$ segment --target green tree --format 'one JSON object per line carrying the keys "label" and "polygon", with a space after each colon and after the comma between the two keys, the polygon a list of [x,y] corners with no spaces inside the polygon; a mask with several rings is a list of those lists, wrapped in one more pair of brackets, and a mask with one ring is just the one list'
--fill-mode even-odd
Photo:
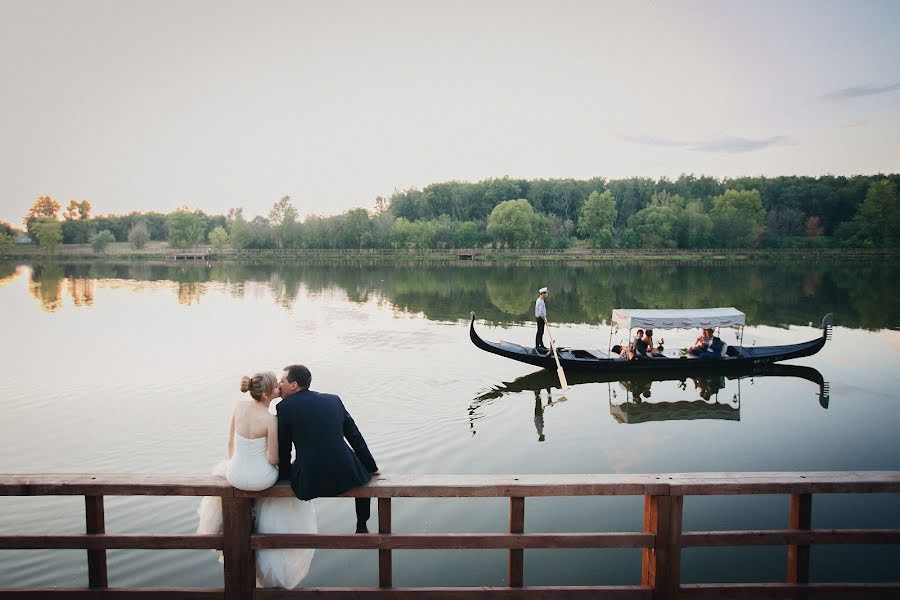
{"label": "green tree", "polygon": [[61,208],[59,203],[49,196],[39,196],[23,219],[27,232],[32,238],[36,238],[36,233],[33,229],[33,225],[38,218],[45,217],[51,218],[57,220]]}
{"label": "green tree", "polygon": [[205,218],[201,211],[192,212],[186,207],[180,207],[179,209],[169,214],[167,218],[168,237],[170,245],[177,248],[186,248],[194,246],[202,242],[205,236]]}
{"label": "green tree", "polygon": [[869,186],[865,198],[855,218],[860,236],[869,241],[877,247],[896,247],[900,241],[900,198],[897,193],[897,187],[892,181],[885,179],[880,181],[872,182]]}
{"label": "green tree", "polygon": [[229,236],[226,230],[220,226],[216,226],[209,234],[209,241],[215,248],[220,250],[226,247],[229,242]]}
{"label": "green tree", "polygon": [[8,252],[14,247],[14,238],[8,234],[4,231],[0,231],[0,254]]}
{"label": "green tree", "polygon": [[754,245],[757,239],[762,232],[765,218],[765,211],[762,205],[760,194],[757,190],[727,190],[725,193],[713,199],[713,208],[710,214],[713,222],[716,241],[721,247],[748,247]]}
{"label": "green tree", "polygon": [[610,191],[606,190],[601,194],[596,191],[592,192],[583,205],[579,219],[578,233],[585,238],[590,240],[593,247],[604,248],[612,247],[613,237],[613,229],[617,216],[617,211],[614,197]]}
{"label": "green tree", "polygon": [[454,234],[454,246],[458,248],[473,248],[481,245],[483,237],[477,222],[471,221],[466,221],[458,224]]}
{"label": "green tree", "polygon": [[62,240],[62,231],[61,224],[56,218],[46,216],[34,218],[31,223],[31,232],[37,241],[39,246],[48,252],[53,253],[56,247]]}
{"label": "green tree", "polygon": [[71,199],[64,214],[63,231],[63,243],[87,243],[90,237],[90,214],[92,207],[90,202],[86,200],[79,201]]}
{"label": "green tree", "polygon": [[337,242],[340,248],[367,248],[372,246],[373,239],[372,230],[372,223],[369,217],[368,211],[362,208],[356,208],[344,213],[339,220],[339,234]]}
{"label": "green tree", "polygon": [[702,201],[696,200],[688,203],[684,210],[679,246],[683,248],[709,248],[712,242],[713,228],[713,223],[711,217],[704,211]]}
{"label": "green tree", "polygon": [[293,205],[289,195],[285,195],[277,202],[273,206],[269,213],[268,220],[274,229],[275,239],[278,248],[283,248],[291,244],[295,225],[298,213],[296,209]]}
{"label": "green tree", "polygon": [[142,221],[134,225],[129,232],[128,239],[134,249],[143,249],[150,238],[150,234],[148,226],[146,222]]}
{"label": "green tree", "polygon": [[675,208],[668,206],[649,206],[637,212],[629,219],[627,227],[629,231],[628,238],[635,247],[644,248],[677,248],[676,230],[678,219]]}
{"label": "green tree", "polygon": [[535,213],[529,202],[524,199],[504,201],[493,208],[488,219],[487,232],[496,244],[501,246],[505,245],[509,247],[525,247],[532,241]]}
{"label": "green tree", "polygon": [[111,242],[115,242],[115,236],[109,230],[103,230],[91,237],[90,244],[95,253],[103,253]]}

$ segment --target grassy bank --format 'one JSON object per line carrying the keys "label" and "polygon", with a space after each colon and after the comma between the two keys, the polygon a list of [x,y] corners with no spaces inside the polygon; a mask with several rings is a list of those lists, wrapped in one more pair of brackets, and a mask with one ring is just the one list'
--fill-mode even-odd
{"label": "grassy bank", "polygon": [[587,249],[583,248],[555,249],[329,249],[244,250],[201,248],[187,250],[171,249],[166,242],[153,242],[141,249],[135,249],[126,243],[113,243],[102,253],[96,253],[87,245],[59,245],[52,254],[33,246],[18,246],[0,254],[7,258],[43,261],[50,259],[70,261],[163,261],[189,263],[216,261],[239,262],[299,262],[325,260],[375,260],[391,262],[469,262],[486,263],[547,262],[620,262],[624,261],[647,262],[735,262],[746,263],[779,261],[860,260],[893,260],[900,257],[900,249],[700,249],[692,250],[670,249]]}

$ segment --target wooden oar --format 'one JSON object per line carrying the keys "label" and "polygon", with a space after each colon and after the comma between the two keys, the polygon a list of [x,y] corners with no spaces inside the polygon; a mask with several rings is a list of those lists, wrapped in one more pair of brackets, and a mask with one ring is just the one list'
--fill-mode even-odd
{"label": "wooden oar", "polygon": [[545,327],[547,330],[548,336],[550,339],[550,344],[557,366],[557,372],[560,383],[561,391],[564,392],[569,388],[564,371],[559,360],[558,355],[553,337],[545,323]]}

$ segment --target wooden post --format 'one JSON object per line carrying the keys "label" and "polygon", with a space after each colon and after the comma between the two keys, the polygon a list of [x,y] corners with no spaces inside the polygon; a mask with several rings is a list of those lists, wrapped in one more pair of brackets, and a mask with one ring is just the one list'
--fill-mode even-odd
{"label": "wooden post", "polygon": [[[383,588],[388,588],[392,587],[392,553],[391,549],[379,549],[379,586]],[[380,498],[378,500],[378,525],[380,534],[391,534],[391,497]]]}
{"label": "wooden post", "polygon": [[[89,588],[108,588],[107,562],[106,557],[106,550],[101,549],[97,550],[87,550]],[[105,534],[104,496],[85,496],[86,534]]]}
{"label": "wooden post", "polygon": [[224,600],[240,600],[251,597],[255,587],[256,577],[255,554],[250,548],[250,537],[252,529],[251,518],[251,499],[242,497],[222,497],[223,519],[224,596]]}
{"label": "wooden post", "polygon": [[[508,585],[511,587],[522,587],[524,580],[523,572],[524,570],[524,549],[509,549],[508,574]],[[509,533],[514,534],[519,534],[524,533],[524,507],[525,509],[524,497],[510,497],[510,512]]]}
{"label": "wooden post", "polygon": [[[788,545],[787,560],[787,583],[804,584],[809,583],[810,565],[810,545]],[[811,530],[811,494],[793,494],[790,499],[789,528],[799,530]]]}
{"label": "wooden post", "polygon": [[647,495],[645,499],[644,530],[655,534],[654,547],[644,549],[642,553],[642,585],[653,587],[653,599],[675,600],[680,594],[680,566],[683,496],[653,496]]}

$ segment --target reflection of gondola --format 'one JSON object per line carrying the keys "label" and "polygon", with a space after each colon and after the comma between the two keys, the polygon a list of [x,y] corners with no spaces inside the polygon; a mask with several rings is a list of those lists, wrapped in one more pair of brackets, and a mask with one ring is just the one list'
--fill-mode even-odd
{"label": "reflection of gondola", "polygon": [[[632,389],[639,389],[649,383],[661,381],[682,381],[693,379],[708,382],[702,385],[711,385],[713,379],[718,379],[719,375],[711,377],[707,371],[686,368],[665,370],[626,376],[621,374],[581,372],[574,372],[568,378],[569,386],[588,383],[606,383],[626,380]],[[819,401],[821,406],[827,409],[828,403],[829,386],[819,371],[810,367],[790,365],[773,365],[748,365],[742,368],[732,369],[721,375],[728,379],[742,379],[752,377],[795,377],[807,380],[819,386]],[[537,371],[497,387],[477,397],[473,404],[478,404],[509,394],[528,390],[537,391],[544,389],[548,390],[560,387],[555,373],[547,371]]]}
{"label": "reflection of gondola", "polygon": [[[809,381],[817,385],[820,406],[827,409],[829,386],[819,371],[810,367],[787,365],[752,365],[741,369],[730,370],[726,373],[713,373],[688,369],[670,370],[634,375],[625,378],[620,374],[576,372],[569,379],[570,387],[591,383],[619,383],[626,393],[626,402],[613,402],[616,391],[609,387],[609,411],[618,422],[631,424],[654,421],[709,419],[724,420],[740,420],[740,379],[763,377],[793,377]],[[565,397],[554,398],[552,392],[560,386],[555,373],[541,370],[496,387],[476,397],[469,406],[469,423],[474,436],[477,421],[484,416],[484,407],[506,395],[530,391],[534,392],[535,408],[535,426],[539,441],[544,441],[544,412],[550,407],[565,401]],[[649,401],[649,392],[654,382],[678,382],[677,388],[697,395],[693,401]],[[738,380],[738,392],[731,398],[719,399],[719,393],[725,386],[725,379]],[[546,395],[546,405],[541,399]]]}
{"label": "reflection of gondola", "polygon": [[[748,348],[744,347],[728,347],[726,355],[710,359],[682,357],[657,357],[640,360],[626,360],[617,355],[595,350],[558,347],[559,360],[568,377],[570,372],[581,371],[628,373],[644,373],[683,368],[710,371],[726,371],[756,365],[763,365],[812,355],[818,352],[830,337],[833,316],[829,313],[822,320],[822,336],[813,340],[796,344]],[[494,354],[554,371],[557,367],[553,356],[535,349],[508,342],[492,342],[482,339],[475,331],[475,313],[471,312],[470,339],[478,348]],[[743,324],[743,314],[733,309],[711,309],[704,311],[692,311],[700,316],[695,319],[696,323],[713,322],[706,315],[721,310],[730,310],[739,316],[739,322]],[[632,323],[670,323],[666,320],[645,317],[640,322],[631,317],[627,322],[630,328]],[[691,322],[687,317],[671,327],[675,327]]]}
{"label": "reflection of gondola", "polygon": [[[663,401],[649,401],[651,397],[651,384],[659,379],[652,379],[645,377],[620,381],[618,385],[625,390],[625,402],[613,402],[618,396],[614,390],[610,389],[609,400],[610,414],[620,423],[632,424],[653,421],[711,419],[724,420],[740,420],[740,386],[732,399],[723,401],[719,397],[719,393],[726,385],[724,376],[706,374],[690,376],[694,389],[689,391],[696,396],[693,400]],[[688,392],[688,378],[683,378],[677,387],[683,391]]]}
{"label": "reflection of gondola", "polygon": [[699,401],[656,402],[652,403],[638,403],[628,402],[620,404],[610,404],[609,409],[611,414],[617,422],[622,423],[633,424],[654,421],[689,420],[707,419],[740,421],[740,406],[724,403]]}

